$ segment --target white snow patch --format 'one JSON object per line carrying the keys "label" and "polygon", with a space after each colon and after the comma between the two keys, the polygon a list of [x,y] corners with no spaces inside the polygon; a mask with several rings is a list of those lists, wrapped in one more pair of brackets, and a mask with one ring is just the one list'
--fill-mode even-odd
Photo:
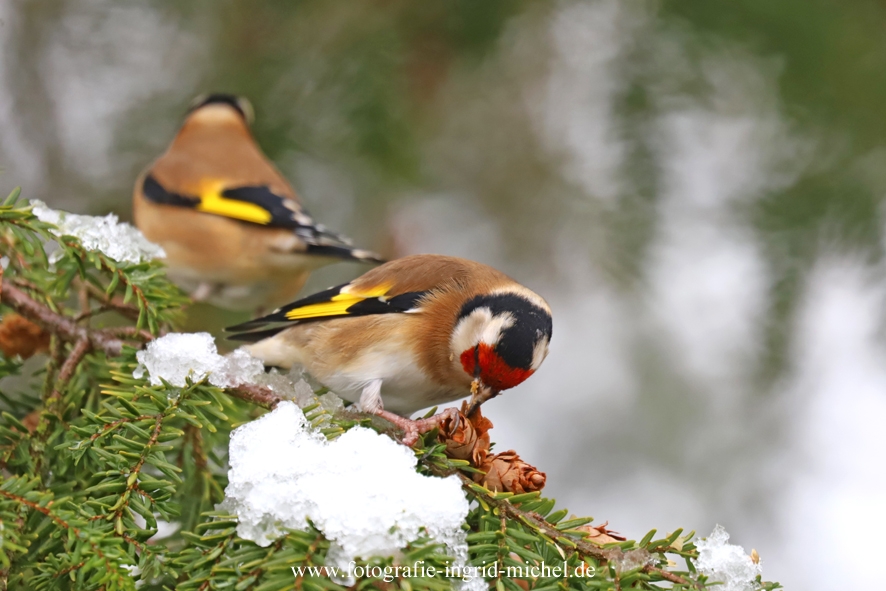
{"label": "white snow patch", "polygon": [[724,591],[751,591],[757,587],[754,583],[756,577],[762,573],[761,565],[754,562],[741,546],[728,544],[729,535],[721,525],[716,525],[711,535],[695,544],[699,552],[699,557],[696,563],[697,570],[714,581],[723,582],[722,586],[716,588]]}
{"label": "white snow patch", "polygon": [[[163,520],[161,515],[155,512],[154,515],[156,522],[156,533],[147,542],[152,543],[170,537],[180,529],[182,524],[178,522],[171,522]],[[134,512],[132,516],[138,528],[146,529],[147,523],[144,517]]]}
{"label": "white snow patch", "polygon": [[355,557],[391,556],[424,533],[445,545],[462,566],[468,552],[462,525],[468,513],[468,503],[456,477],[439,478],[420,475],[416,471],[417,460],[411,450],[370,429],[356,426],[331,442],[312,429],[301,410],[293,403],[283,402],[272,412],[235,430],[231,437],[229,483],[221,509],[231,511],[239,519],[238,534],[265,547],[288,529],[306,529],[308,518],[333,544],[326,562],[345,569]]}
{"label": "white snow patch", "polygon": [[341,399],[331,392],[318,397],[304,378],[301,369],[294,369],[284,375],[274,369],[265,374],[263,363],[250,355],[243,349],[238,349],[224,356],[219,355],[213,338],[208,332],[195,333],[170,333],[149,343],[145,349],[135,354],[139,364],[133,373],[134,378],[142,379],[147,371],[151,385],[160,385],[164,380],[173,386],[185,387],[187,377],[196,382],[208,377],[209,383],[220,388],[234,387],[243,384],[254,384],[266,387],[283,399],[295,401],[301,407],[319,402],[324,409],[332,414],[344,407]]}
{"label": "white snow patch", "polygon": [[41,221],[55,225],[59,230],[53,233],[57,236],[69,235],[78,238],[86,250],[98,250],[114,260],[136,264],[157,258],[162,258],[166,256],[162,248],[148,241],[138,229],[127,223],[120,223],[117,216],[111,213],[103,217],[74,214],[52,209],[40,200],[30,200],[33,206],[32,213]]}
{"label": "white snow patch", "polygon": [[253,382],[271,389],[282,398],[296,402],[300,407],[304,407],[319,400],[325,409],[333,412],[343,407],[341,399],[330,393],[315,399],[315,390],[304,378],[302,369],[294,366],[287,374],[280,373],[276,367],[260,376]]}
{"label": "white snow patch", "polygon": [[124,564],[119,566],[123,569],[127,571],[133,577],[137,576],[141,574],[141,569],[136,565],[132,565]]}
{"label": "white snow patch", "polygon": [[161,385],[163,380],[175,386],[182,387],[186,385],[186,377],[196,382],[209,376],[209,382],[213,385],[224,388],[246,383],[253,383],[259,380],[264,371],[262,362],[252,357],[241,348],[225,356],[219,355],[213,338],[209,333],[170,333],[149,343],[144,351],[139,351],[136,355],[139,365],[132,375],[140,380],[147,370],[151,385]]}
{"label": "white snow patch", "polygon": [[[242,384],[259,382],[264,374],[264,366],[263,362],[253,357],[243,349],[238,349],[223,357],[219,356],[221,360],[221,369],[209,375],[210,383],[222,388],[236,386]],[[208,333],[197,333],[208,336]],[[216,345],[212,342],[213,351]]]}

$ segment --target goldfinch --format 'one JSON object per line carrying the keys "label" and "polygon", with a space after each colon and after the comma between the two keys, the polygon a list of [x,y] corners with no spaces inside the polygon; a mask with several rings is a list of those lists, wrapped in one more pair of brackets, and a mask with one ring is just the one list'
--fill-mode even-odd
{"label": "goldfinch", "polygon": [[292,300],[315,268],[340,260],[382,262],[376,253],[352,248],[348,240],[315,223],[300,203],[294,189],[264,155],[251,134],[252,108],[246,99],[221,93],[196,98],[172,144],[136,181],[133,200],[134,222],[147,238],[165,249],[169,276],[187,290],[195,300],[204,300],[225,308],[241,310],[278,306]]}
{"label": "goldfinch", "polygon": [[537,370],[547,355],[552,331],[551,309],[541,297],[495,269],[473,261],[438,255],[414,255],[388,262],[349,282],[291,303],[266,316],[228,329],[241,332],[230,338],[254,343],[243,348],[267,365],[288,368],[297,364],[343,398],[356,403],[362,411],[407,416],[418,410],[471,395],[469,415],[480,403],[524,381]]}

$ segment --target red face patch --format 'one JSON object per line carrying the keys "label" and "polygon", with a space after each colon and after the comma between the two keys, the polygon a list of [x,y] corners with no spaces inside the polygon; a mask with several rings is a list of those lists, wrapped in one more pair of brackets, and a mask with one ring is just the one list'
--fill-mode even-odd
{"label": "red face patch", "polygon": [[479,363],[480,371],[479,376],[484,384],[496,390],[505,390],[518,385],[534,373],[531,369],[514,368],[505,363],[495,351],[493,347],[482,342],[477,347],[465,350],[459,357],[465,371],[470,375],[475,376],[476,364]]}

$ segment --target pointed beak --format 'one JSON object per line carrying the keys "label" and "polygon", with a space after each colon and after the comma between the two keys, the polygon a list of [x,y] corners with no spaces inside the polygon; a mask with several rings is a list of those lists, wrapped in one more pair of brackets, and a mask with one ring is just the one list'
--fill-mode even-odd
{"label": "pointed beak", "polygon": [[486,401],[498,395],[499,391],[493,389],[485,385],[479,378],[475,378],[471,384],[471,391],[472,395],[470,399],[466,416],[471,417],[480,405]]}

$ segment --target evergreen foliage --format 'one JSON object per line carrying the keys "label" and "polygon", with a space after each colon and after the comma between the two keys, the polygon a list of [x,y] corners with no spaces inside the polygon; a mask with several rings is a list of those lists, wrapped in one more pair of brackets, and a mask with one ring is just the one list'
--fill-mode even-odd
{"label": "evergreen foliage", "polygon": [[[228,441],[233,428],[260,415],[273,402],[242,391],[226,391],[200,381],[181,388],[134,378],[135,352],[141,344],[175,325],[187,298],[165,278],[162,263],[124,264],[85,248],[73,237],[56,238],[15,192],[0,206],[0,254],[6,264],[2,277],[2,315],[15,311],[50,333],[48,351],[39,365],[0,354],[0,452],[0,590],[206,590],[267,591],[298,588],[313,591],[344,588],[321,571],[294,572],[293,568],[323,566],[330,545],[312,525],[305,531],[292,531],[266,548],[237,537],[235,517],[214,509],[225,497]],[[690,535],[678,531],[659,537],[653,529],[641,540],[595,545],[582,528],[591,518],[573,518],[537,493],[517,495],[489,491],[465,476],[467,462],[449,459],[431,432],[416,446],[422,472],[435,475],[458,474],[473,505],[467,520],[471,564],[497,570],[487,581],[499,591],[533,589],[705,589],[709,583],[694,567],[698,554]],[[454,584],[442,574],[451,562],[440,547],[424,539],[406,548],[396,564],[411,565],[424,560],[422,575],[385,580],[383,568],[394,564],[393,559],[371,559],[361,565],[378,568],[357,579],[356,588],[440,591]],[[370,419],[351,414],[331,415],[318,403],[303,409],[308,419],[330,439],[356,424],[378,427]],[[593,570],[594,576],[532,575],[527,569],[541,564]],[[778,584],[757,582],[758,589],[776,589]]]}

